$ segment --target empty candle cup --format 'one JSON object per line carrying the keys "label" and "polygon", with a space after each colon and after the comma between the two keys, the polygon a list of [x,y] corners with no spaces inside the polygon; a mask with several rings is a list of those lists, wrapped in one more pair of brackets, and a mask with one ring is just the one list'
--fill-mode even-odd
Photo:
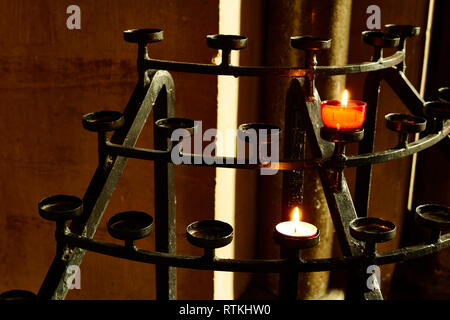
{"label": "empty candle cup", "polygon": [[441,101],[429,101],[424,104],[425,114],[430,117],[442,120],[450,119],[450,103]]}
{"label": "empty candle cup", "polygon": [[274,139],[278,139],[276,140],[279,141],[279,136],[281,131],[280,127],[274,125],[262,123],[248,123],[239,125],[238,135],[239,139],[246,141],[248,136],[248,141],[252,144],[251,133],[255,135],[257,144],[271,144]]}
{"label": "empty candle cup", "polygon": [[117,130],[123,126],[125,122],[123,115],[121,112],[105,110],[104,111],[94,112],[87,114],[83,116],[82,121],[83,127],[87,130],[97,132],[104,132]]}
{"label": "empty candle cup", "polygon": [[421,205],[416,208],[415,218],[417,222],[432,229],[440,230],[442,231],[446,231],[450,230],[450,207],[445,206],[436,204],[424,204],[426,205]]}
{"label": "empty candle cup", "polygon": [[124,34],[124,40],[128,42],[134,43],[138,43],[142,42],[143,43],[158,42],[163,40],[163,31],[160,29],[149,28],[146,28],[142,29],[133,29],[124,31],[123,36]]}
{"label": "empty candle cup", "polygon": [[181,131],[183,137],[188,137],[194,135],[195,125],[195,121],[190,119],[182,118],[164,118],[156,121],[155,124],[157,131],[169,138],[170,138],[175,130],[180,129],[184,130],[183,132]]}
{"label": "empty candle cup", "polygon": [[153,217],[144,212],[136,211],[128,211],[119,213],[113,216],[107,221],[107,225],[108,231],[112,237],[122,240],[128,241],[132,241],[144,238],[151,234],[153,230]]}
{"label": "empty candle cup", "polygon": [[207,41],[207,45],[211,48],[222,50],[239,50],[243,49],[247,47],[248,40],[247,36],[235,35],[215,34],[213,35],[207,35],[206,39]]}
{"label": "empty candle cup", "polygon": [[65,221],[70,220],[81,215],[83,211],[83,201],[79,198],[74,196],[66,195],[56,195],[45,198],[39,202],[38,207],[40,216],[46,220],[57,221]]}
{"label": "empty candle cup", "polygon": [[0,294],[0,301],[37,301],[37,295],[34,293],[29,291],[23,290],[9,290],[11,291],[7,291]]}
{"label": "empty candle cup", "polygon": [[443,87],[438,90],[439,101],[444,102],[450,103],[450,87]]}
{"label": "empty candle cup", "polygon": [[352,220],[349,226],[350,228],[350,233],[355,239],[366,242],[375,243],[379,243],[388,241],[394,238],[396,234],[396,229],[395,224],[389,221],[378,218],[370,217],[363,217]]}
{"label": "empty candle cup", "polygon": [[415,116],[406,114],[390,113],[385,116],[386,125],[388,129],[398,132],[413,133],[422,132],[426,127],[427,122],[425,118]]}
{"label": "empty candle cup", "polygon": [[226,246],[233,240],[233,230],[232,226],[227,223],[221,221],[215,220],[203,220],[191,223],[186,229],[186,236],[188,241],[193,245],[201,248],[208,249],[214,249]]}
{"label": "empty candle cup", "polygon": [[407,114],[392,113],[385,115],[385,120],[386,126],[389,130],[393,131],[398,132],[399,135],[397,147],[403,148],[407,146],[408,142],[408,134],[413,133],[418,133],[424,131],[426,127],[427,123],[425,118],[415,116]]}

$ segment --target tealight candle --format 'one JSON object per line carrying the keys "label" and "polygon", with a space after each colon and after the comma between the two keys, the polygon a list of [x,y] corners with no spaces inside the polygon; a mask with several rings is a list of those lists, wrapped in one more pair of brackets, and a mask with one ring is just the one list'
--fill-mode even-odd
{"label": "tealight candle", "polygon": [[276,225],[276,230],[281,234],[289,237],[302,238],[310,238],[316,236],[318,231],[317,227],[311,224],[306,222],[300,221],[300,216],[299,209],[297,206],[294,211],[293,216],[291,221],[282,222]]}
{"label": "tealight candle", "polygon": [[321,102],[321,116],[323,124],[327,127],[338,129],[353,129],[360,128],[365,120],[366,110],[366,102],[355,100],[348,100],[348,91],[345,90],[342,97],[342,100],[328,100]]}

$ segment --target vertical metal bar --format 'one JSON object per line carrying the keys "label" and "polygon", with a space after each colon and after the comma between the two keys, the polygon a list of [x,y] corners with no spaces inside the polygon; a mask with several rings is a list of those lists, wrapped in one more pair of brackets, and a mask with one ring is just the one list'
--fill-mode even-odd
{"label": "vertical metal bar", "polygon": [[106,168],[107,164],[107,155],[105,152],[105,146],[108,140],[108,133],[106,132],[98,132],[98,152],[99,166]]}
{"label": "vertical metal bar", "polygon": [[[293,159],[305,159],[305,148],[306,132],[304,131],[301,119],[301,113],[300,106],[295,102],[303,98],[302,93],[299,87],[291,86],[288,91],[286,101],[285,117],[284,136],[284,158]],[[303,199],[304,171],[302,170],[283,171],[282,202],[282,221],[290,220],[290,214],[295,207],[301,206]],[[298,286],[298,272],[287,272],[279,274],[279,298],[283,300],[294,300],[297,298]],[[280,249],[280,257],[290,259],[299,259],[299,251],[282,247]]]}
{"label": "vertical metal bar", "polygon": [[[162,90],[167,92],[167,100],[168,110],[173,110],[174,98],[174,89],[173,80],[167,71],[154,71],[146,73],[151,81],[148,86],[143,87],[139,84],[135,89],[123,113],[126,120],[124,127],[116,131],[111,138],[111,142],[129,147],[134,146],[152,108]],[[72,222],[69,228],[72,232],[89,238],[93,237],[127,161],[126,157],[112,157],[111,162],[106,168],[99,165],[83,197],[83,204],[84,210],[83,215]],[[55,299],[64,299],[68,291],[68,287],[66,282],[69,275],[66,271],[69,266],[74,265],[79,266],[83,259],[85,250],[64,245],[56,254],[38,293],[38,299],[44,300]]]}
{"label": "vertical metal bar", "polygon": [[[284,272],[280,273],[279,282],[279,299],[284,300],[296,300],[298,291],[298,272]],[[281,247],[280,250],[281,256],[286,258],[292,261],[298,261],[300,257],[299,251],[298,249],[294,249]]]}
{"label": "vertical metal bar", "polygon": [[423,108],[425,102],[419,93],[414,87],[411,83],[406,77],[404,73],[394,68],[390,68],[383,71],[383,80],[387,82],[387,83],[411,113],[417,116],[425,116]]}
{"label": "vertical metal bar", "polygon": [[[363,101],[367,102],[367,110],[366,119],[364,124],[365,134],[363,141],[360,142],[359,147],[359,154],[373,152],[378,104],[380,85],[384,72],[383,70],[379,71],[373,72],[367,75],[364,85]],[[363,217],[367,216],[370,196],[371,180],[372,167],[370,165],[366,166],[357,167],[355,189],[355,206],[358,216]]]}
{"label": "vertical metal bar", "polygon": [[[338,238],[342,253],[346,256],[352,256],[362,254],[364,247],[357,241],[352,238],[349,232],[349,225],[351,221],[357,217],[356,211],[353,202],[347,183],[343,174],[341,177],[341,188],[338,189],[334,188],[330,180],[330,172],[320,167],[318,171]],[[332,156],[335,149],[334,144],[330,142],[322,140],[320,136],[320,98],[316,89],[314,89],[314,99],[311,101],[297,102],[303,105],[302,110],[305,128],[307,132],[307,138],[314,156],[320,158],[328,158]],[[366,281],[365,270],[359,269],[355,269],[349,271],[349,281],[347,295],[347,299],[382,299],[381,292],[376,289],[369,292],[365,286]],[[305,79],[299,78],[297,80],[302,88],[305,86]]]}
{"label": "vertical metal bar", "polygon": [[149,80],[149,79],[145,70],[144,63],[145,59],[149,59],[148,52],[148,46],[147,48],[148,43],[144,42],[139,42],[138,45],[138,52],[137,65],[138,81],[138,85],[145,86],[143,85],[148,84]]}
{"label": "vertical metal bar", "polygon": [[[176,250],[175,197],[175,169],[173,165],[157,159],[154,163],[154,183],[155,205],[155,247],[157,251],[175,254]],[[172,300],[176,299],[176,268],[164,265],[156,265],[156,298],[159,300]],[[174,104],[167,105],[168,98],[160,96],[156,102],[154,112],[154,121],[164,118],[174,116]],[[166,150],[170,147],[170,143],[166,137],[158,133],[158,131],[154,129],[154,147],[158,150]]]}

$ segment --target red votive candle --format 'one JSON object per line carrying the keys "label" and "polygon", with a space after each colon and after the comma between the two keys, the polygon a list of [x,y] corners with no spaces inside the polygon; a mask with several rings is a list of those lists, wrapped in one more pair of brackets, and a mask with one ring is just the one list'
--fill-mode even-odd
{"label": "red votive candle", "polygon": [[323,124],[327,127],[339,129],[353,129],[360,128],[365,120],[366,110],[366,102],[355,100],[348,100],[348,93],[346,89],[341,100],[328,100],[321,102],[321,116]]}

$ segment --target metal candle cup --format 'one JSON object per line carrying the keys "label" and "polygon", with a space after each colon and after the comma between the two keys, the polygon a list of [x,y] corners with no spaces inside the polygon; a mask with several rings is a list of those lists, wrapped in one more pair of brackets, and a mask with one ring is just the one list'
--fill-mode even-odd
{"label": "metal candle cup", "polygon": [[396,228],[395,224],[389,221],[378,218],[372,217],[360,217],[351,221],[349,225],[349,230],[352,237],[360,241],[365,242],[365,247],[364,254],[367,258],[372,259],[376,256],[376,244],[384,242],[391,240],[395,237],[396,233]]}
{"label": "metal candle cup", "polygon": [[327,127],[339,129],[353,129],[360,128],[364,122],[366,114],[366,108],[367,104],[365,102],[356,100],[348,100],[348,95],[345,90],[342,100],[328,100],[321,102],[321,116],[323,124]]}
{"label": "metal candle cup", "polygon": [[221,221],[215,220],[203,220],[191,223],[186,229],[186,236],[188,241],[195,246],[206,249],[214,249],[226,246],[232,241],[233,237],[233,230],[232,226],[227,223]]}
{"label": "metal candle cup", "polygon": [[47,220],[56,221],[64,221],[71,220],[81,215],[83,211],[83,201],[79,198],[74,196],[66,195],[61,194],[48,197],[41,200],[38,205],[39,213],[41,217]]}
{"label": "metal candle cup", "polygon": [[11,290],[0,294],[0,301],[37,301],[37,295],[32,292],[24,290]]}
{"label": "metal candle cup", "polygon": [[378,218],[372,217],[360,217],[352,220],[349,226],[350,233],[355,239],[366,242],[378,243],[385,242],[391,240],[395,237],[396,233],[396,229],[395,224],[389,221]]}
{"label": "metal candle cup", "polygon": [[425,204],[417,207],[415,217],[416,221],[421,224],[430,228],[439,230],[446,231],[450,230],[450,207],[445,206],[436,204]]}

